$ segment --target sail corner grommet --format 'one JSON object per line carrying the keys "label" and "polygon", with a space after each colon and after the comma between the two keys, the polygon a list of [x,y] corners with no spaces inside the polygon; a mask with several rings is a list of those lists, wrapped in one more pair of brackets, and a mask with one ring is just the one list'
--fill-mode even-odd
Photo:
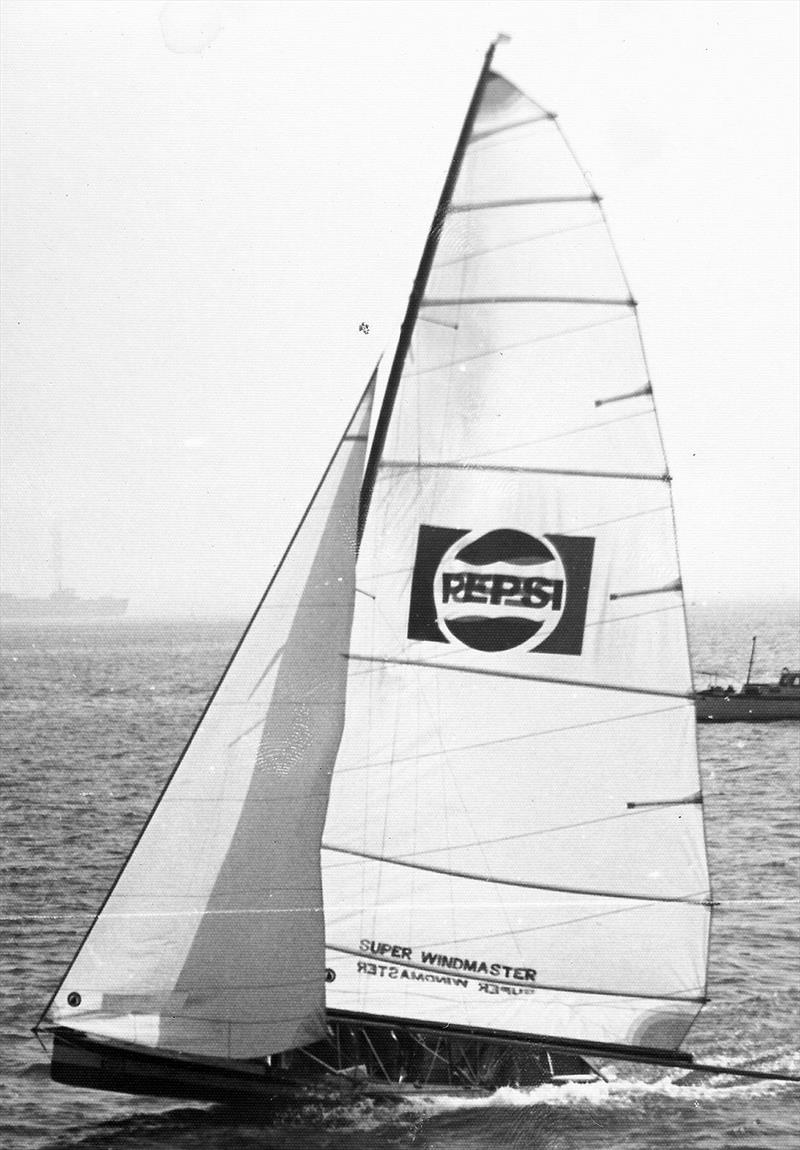
{"label": "sail corner grommet", "polygon": [[80,1006],[82,1000],[81,995],[77,992],[72,991],[67,996],[67,1004],[71,1007],[75,1008]]}

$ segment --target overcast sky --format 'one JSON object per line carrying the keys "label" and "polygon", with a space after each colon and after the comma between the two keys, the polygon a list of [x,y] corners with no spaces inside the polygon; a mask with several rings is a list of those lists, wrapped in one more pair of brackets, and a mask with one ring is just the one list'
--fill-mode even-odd
{"label": "overcast sky", "polygon": [[314,3],[24,0],[4,4],[2,589],[24,594],[50,591],[49,529],[63,525],[66,575],[82,594],[130,593],[133,612],[246,611],[254,605],[381,350],[394,338],[449,159],[489,39],[500,29],[513,35],[495,65],[554,111],[600,193],[637,300],[674,483],[681,558],[689,600],[798,594],[798,5],[787,2],[438,2]]}

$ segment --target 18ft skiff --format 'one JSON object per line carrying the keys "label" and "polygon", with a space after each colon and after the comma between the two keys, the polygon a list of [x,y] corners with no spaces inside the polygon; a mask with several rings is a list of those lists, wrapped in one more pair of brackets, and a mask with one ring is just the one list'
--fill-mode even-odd
{"label": "18ft skiff", "polygon": [[419,267],[379,410],[372,421],[373,377],[242,639],[140,836],[39,1024],[54,1031],[52,1075],[61,1082],[196,1098],[336,1098],[417,1090],[469,1091],[594,1075],[585,1055],[693,1066],[680,1045],[705,1000],[711,904],[695,738],[694,702],[669,482],[634,300],[608,233],[600,201],[563,137],[557,119],[493,69],[491,46],[473,95]]}

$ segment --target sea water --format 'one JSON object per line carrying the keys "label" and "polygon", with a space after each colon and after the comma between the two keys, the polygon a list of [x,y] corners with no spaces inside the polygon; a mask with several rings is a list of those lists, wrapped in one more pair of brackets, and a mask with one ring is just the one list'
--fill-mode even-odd
{"label": "sea water", "polygon": [[[253,1150],[376,1150],[405,1147],[467,1150],[702,1147],[711,1150],[796,1150],[800,1140],[800,1086],[699,1076],[681,1085],[682,1072],[628,1065],[604,1066],[609,1082],[527,1090],[501,1089],[488,1099],[421,1098],[390,1105],[361,1104],[324,1113],[305,1107],[276,1121],[263,1112],[77,1090],[50,1082],[46,1056],[31,1032],[158,793],[236,641],[241,625],[228,621],[128,619],[102,623],[4,625],[2,687],[2,951],[0,958],[2,1101],[0,1144],[16,1150],[55,1148]],[[701,1060],[800,1071],[800,723],[701,726],[700,749],[715,900],[709,1002],[686,1044]],[[786,662],[798,667],[797,606],[790,604],[693,605],[689,610],[695,666],[720,672],[724,681],[745,676],[751,634],[759,632],[758,676],[772,678]]]}

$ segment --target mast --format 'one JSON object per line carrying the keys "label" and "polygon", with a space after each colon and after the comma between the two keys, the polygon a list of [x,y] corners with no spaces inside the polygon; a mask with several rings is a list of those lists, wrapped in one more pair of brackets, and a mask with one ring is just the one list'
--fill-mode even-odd
{"label": "mast", "polygon": [[360,545],[377,473],[414,328],[438,246],[444,222],[451,203],[467,146],[489,74],[496,46],[505,37],[499,35],[488,48],[456,146],[433,218],[416,276],[410,294],[382,404],[376,423],[374,436],[367,462],[361,492],[356,545]]}
{"label": "mast", "polygon": [[746,688],[749,684],[754,660],[757,638],[757,636],[753,636],[750,657],[745,685]]}

